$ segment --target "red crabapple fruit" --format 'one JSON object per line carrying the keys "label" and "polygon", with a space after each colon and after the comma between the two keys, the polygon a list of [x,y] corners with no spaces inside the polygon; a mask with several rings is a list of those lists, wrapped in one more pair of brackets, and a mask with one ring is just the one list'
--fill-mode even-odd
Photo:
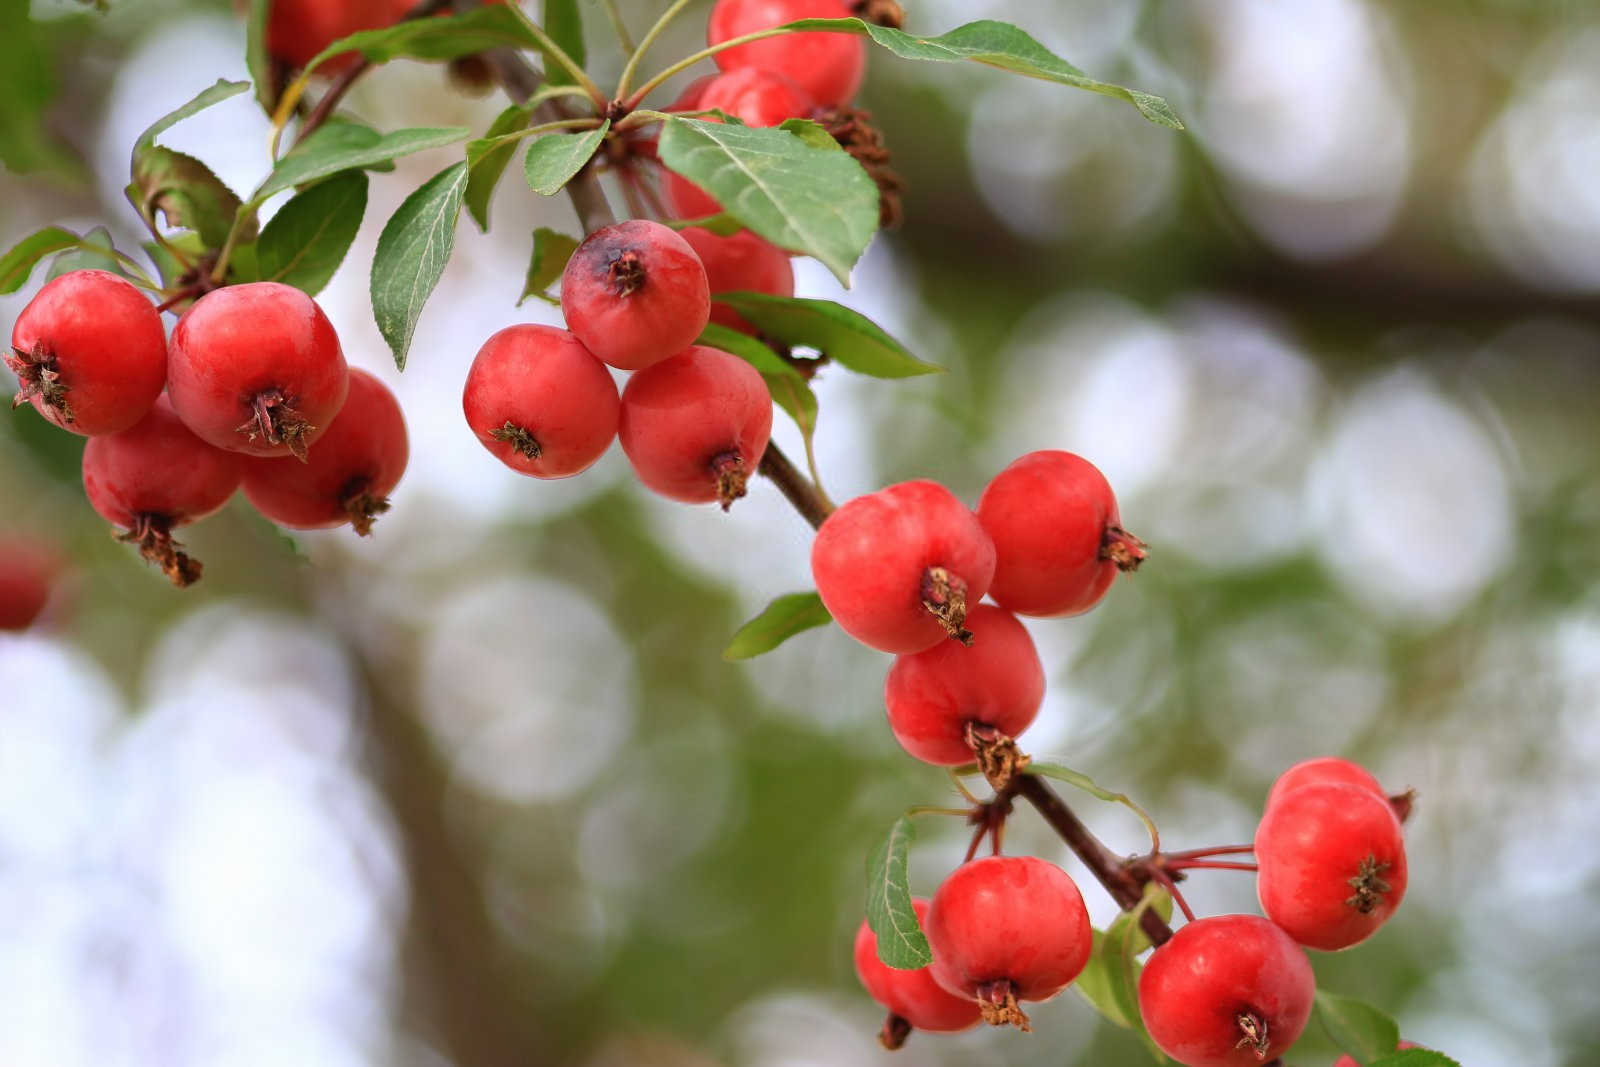
{"label": "red crabapple fruit", "polygon": [[745,491],[746,481],[756,470],[767,447],[772,423],[772,401],[764,379],[747,361],[716,349],[695,345],[634,375],[623,391],[618,436],[624,451],[641,483],[669,499],[690,503],[720,502],[725,512]]}
{"label": "red crabapple fruit", "polygon": [[543,325],[522,324],[502,329],[488,339],[476,356],[467,377],[462,400],[467,422],[484,446],[512,470],[540,479],[559,479],[582,473],[602,456],[616,436],[619,417],[619,402],[616,384],[607,368],[567,330]]}
{"label": "red crabapple fruit", "polygon": [[0,535],[0,631],[22,631],[32,625],[45,609],[62,566],[60,558],[45,542],[17,533]]}
{"label": "red crabapple fruit", "polygon": [[1017,1002],[1048,1000],[1075,979],[1086,965],[1092,948],[1092,932],[1081,894],[1069,875],[1055,865],[1034,857],[993,856],[965,863],[949,875],[936,891],[928,911],[925,930],[933,956],[931,971],[937,982],[951,992],[977,999],[986,1022],[1030,1028]]}
{"label": "red crabapple fruit", "polygon": [[4,362],[19,377],[20,387],[12,406],[30,401],[43,418],[62,428],[88,437],[131,428],[149,412],[167,379],[167,342],[160,315],[141,292],[124,278],[107,271],[87,269],[67,273],[45,284],[17,318]]}
{"label": "red crabapple fruit", "polygon": [[332,422],[345,401],[348,385],[347,366],[335,330],[315,301],[299,289],[272,281],[227,286],[203,296],[180,318],[169,345],[168,392],[177,415],[199,438],[216,447],[257,457],[296,456],[304,461],[308,449]]}
{"label": "red crabapple fruit", "polygon": [[[728,237],[722,237],[695,226],[682,230],[681,235],[699,256],[704,266],[711,294],[738,291],[757,292],[788,298],[794,295],[794,271],[789,254],[747,230]],[[759,332],[728,305],[712,302],[709,320],[723,326],[753,335]]]}
{"label": "red crabapple fruit", "polygon": [[[718,75],[701,90],[696,105],[697,110],[719,110],[753,127],[774,127],[791,118],[807,117],[815,111],[815,103],[805,91],[784,75],[762,68],[745,68]],[[675,215],[681,218],[696,218],[719,213],[722,207],[707,191],[670,170],[666,175],[665,192],[668,203]],[[703,121],[719,121],[712,116]]]}
{"label": "red crabapple fruit", "polygon": [[1407,886],[1407,865],[1401,824],[1387,798],[1360,786],[1337,783],[1304,786],[1282,795],[1266,812],[1257,829],[1253,845],[1258,866],[1257,893],[1265,915],[1302,946],[1334,952],[1358,944],[1377,931],[1401,903]]}
{"label": "red crabapple fruit", "polygon": [[1334,782],[1352,785],[1365,789],[1387,800],[1389,796],[1375,777],[1367,770],[1354,762],[1337,757],[1322,757],[1305,760],[1294,765],[1280,775],[1269,792],[1265,805],[1269,810],[1284,794],[1308,785]]}
{"label": "red crabapple fruit", "polygon": [[182,588],[199,579],[202,564],[188,557],[171,537],[172,530],[220,510],[239,485],[243,460],[236,454],[213,447],[198,437],[179,419],[166,397],[161,397],[142,421],[126,431],[89,439],[82,456],[82,475],[88,501],[103,518],[124,531],[117,539],[137,545],[144,559],[160,567],[173,583]]}
{"label": "red crabapple fruit", "polygon": [[[906,970],[891,968],[880,960],[877,950],[877,937],[864,919],[854,941],[854,962],[858,977],[870,996],[890,1013],[880,1038],[887,1049],[899,1048],[912,1029],[933,1032],[957,1032],[974,1026],[982,1017],[976,997],[958,996],[941,987],[933,978],[929,967]],[[925,921],[929,903],[925,898],[914,898],[912,902],[919,923]]]}
{"label": "red crabapple fruit", "polygon": [[358,534],[368,535],[376,517],[389,509],[388,497],[403,475],[408,459],[408,440],[404,419],[396,398],[380,380],[363,370],[351,369],[348,397],[341,411],[301,464],[291,457],[246,460],[242,485],[243,493],[263,516],[280,525],[296,529],[319,529],[350,523]]}
{"label": "red crabapple fruit", "polygon": [[976,606],[990,587],[995,568],[995,548],[974,514],[944,486],[925,479],[897,484],[850,501],[833,512],[817,533],[811,556],[813,578],[825,606],[846,632],[873,648],[895,654],[918,653],[951,636],[969,644],[973,634],[964,625],[970,605]]}
{"label": "red crabapple fruit", "polygon": [[[845,105],[858,91],[866,68],[866,41],[852,34],[809,32],[782,35],[739,45],[716,54],[715,63],[725,71],[760,69],[775,72],[793,79],[824,108]],[[713,46],[733,38],[807,18],[847,18],[853,14],[842,0],[717,0],[708,24],[708,43]]]}
{"label": "red crabapple fruit", "polygon": [[1139,1011],[1150,1035],[1162,1050],[1186,1067],[1252,1067],[1281,1054],[1297,1040],[1308,1022],[1315,995],[1315,979],[1307,954],[1273,923],[1254,915],[1225,915],[1202,918],[1182,927],[1151,955],[1138,980]]}
{"label": "red crabapple fruit", "polygon": [[680,352],[697,338],[708,322],[710,305],[706,272],[696,251],[678,233],[655,221],[631,220],[605,227],[592,233],[571,256],[563,274],[561,290],[562,309],[568,328],[601,361],[622,370],[640,370]]}

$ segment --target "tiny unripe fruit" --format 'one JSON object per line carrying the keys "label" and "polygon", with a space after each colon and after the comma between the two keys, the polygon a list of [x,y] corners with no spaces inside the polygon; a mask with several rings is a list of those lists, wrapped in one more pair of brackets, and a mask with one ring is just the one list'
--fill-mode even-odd
{"label": "tiny unripe fruit", "polygon": [[1082,973],[1092,948],[1092,932],[1081,894],[1070,876],[1057,866],[1032,856],[995,856],[968,862],[949,875],[934,894],[924,927],[933,956],[931,971],[937,983],[953,993],[978,999],[986,1021],[999,1025],[1010,1023],[1027,1029],[1027,1020],[1017,1002],[1048,1000]]}
{"label": "tiny unripe fruit", "polygon": [[733,355],[703,346],[694,346],[633,376],[623,391],[618,436],[639,481],[664,497],[687,503],[720,502],[724,510],[745,493],[746,482],[755,473],[768,444],[772,422],[772,401],[764,379],[750,364]]}
{"label": "tiny unripe fruit", "polygon": [[1150,956],[1140,976],[1138,990],[1140,1014],[1151,1037],[1165,1053],[1187,1067],[1254,1067],[1281,1054],[1297,1040],[1308,1022],[1315,995],[1315,978],[1306,953],[1270,921],[1253,915],[1226,915],[1203,918],[1183,926]]}
{"label": "tiny unripe fruit", "polygon": [[[763,69],[791,77],[822,107],[837,107],[849,101],[859,89],[866,68],[866,42],[856,35],[822,32],[810,32],[783,35],[747,43],[718,53],[714,58],[720,69],[731,72],[740,69]],[[840,0],[718,0],[708,23],[708,44],[714,44],[805,18],[848,18],[853,12]]]}
{"label": "tiny unripe fruit", "polygon": [[1115,496],[1102,474],[1090,462],[1065,451],[1039,451],[1020,457],[993,479],[978,502],[977,515],[995,544],[997,563],[991,595],[998,604],[1021,615],[1052,616],[1076,614],[1091,609],[1107,592],[1120,569],[1134,569],[1144,557],[1144,545],[1121,528]]}
{"label": "tiny unripe fruit", "polygon": [[14,533],[0,535],[0,631],[21,631],[31,626],[43,611],[49,600],[62,565],[59,555],[46,544],[34,538]]}
{"label": "tiny unripe fruit", "polygon": [[403,475],[408,459],[408,440],[404,419],[396,398],[380,380],[363,370],[352,369],[346,404],[302,463],[292,458],[246,460],[242,486],[245,495],[263,516],[280,525],[297,529],[319,529],[350,523],[359,535],[369,534],[375,517],[389,509],[388,497]]}
{"label": "tiny unripe fruit", "polygon": [[17,318],[4,362],[18,376],[21,387],[12,406],[29,401],[42,416],[59,427],[89,437],[131,428],[149,412],[167,379],[167,343],[160,315],[137,287],[110,271],[86,269],[71,272],[46,283]]}
{"label": "tiny unripe fruit", "polygon": [[[701,228],[689,227],[680,234],[695,251],[704,265],[711,294],[738,291],[763,293],[788,298],[794,295],[794,269],[789,255],[769,242],[745,230],[728,237],[721,237]],[[759,332],[728,305],[712,302],[709,320],[720,325],[753,335]]]}
{"label": "tiny unripe fruit", "polygon": [[970,642],[973,633],[963,626],[969,605],[976,605],[989,589],[995,566],[994,546],[972,512],[946,488],[930,480],[904,482],[847,502],[827,517],[812,546],[812,575],[824,604],[846,632],[875,649],[896,654],[922,652],[949,636]]}
{"label": "tiny unripe fruit", "polygon": [[[970,1028],[981,1019],[981,1011],[976,997],[958,996],[941,987],[932,976],[930,967],[906,970],[891,968],[878,958],[876,935],[864,919],[854,941],[854,962],[858,977],[870,996],[890,1013],[914,1029],[935,1032],[956,1032]],[[925,922],[929,901],[915,897],[912,902],[919,922]],[[895,1028],[892,1020],[884,1034],[884,1044],[895,1044]]]}
{"label": "tiny unripe fruit", "polygon": [[1386,800],[1389,796],[1375,777],[1367,770],[1354,762],[1337,757],[1321,757],[1303,761],[1294,765],[1280,775],[1269,792],[1265,805],[1269,809],[1284,795],[1294,790],[1308,785],[1334,783],[1342,783],[1365,789]]}
{"label": "tiny unripe fruit", "polygon": [[603,228],[590,235],[571,256],[564,271],[561,290],[562,310],[569,329],[598,359],[620,370],[640,370],[680,352],[698,337],[709,319],[710,299],[705,269],[692,247],[677,232],[650,220],[631,220]]}
{"label": "tiny unripe fruit", "polygon": [[983,636],[970,647],[945,640],[920,653],[897,656],[885,682],[885,702],[890,726],[897,740],[910,755],[934,765],[955,766],[973,761],[975,750],[969,739],[969,727],[988,727],[1011,739],[1021,734],[1036,717],[1045,693],[1045,676],[1035,645],[1017,617],[994,605],[980,604],[968,611],[966,625]]}
{"label": "tiny unripe fruit", "polygon": [[1407,867],[1401,823],[1386,798],[1360,786],[1338,783],[1307,785],[1284,794],[1265,812],[1253,841],[1258,866],[1257,891],[1264,913],[1299,944],[1326,951],[1337,951],[1357,944],[1374,934],[1398,907],[1407,887]]}
{"label": "tiny unripe fruit", "polygon": [[[815,111],[816,104],[805,91],[784,75],[766,69],[745,68],[718,75],[701,90],[695,105],[697,110],[719,110],[753,127],[774,127],[791,118],[807,117]],[[722,207],[704,189],[675,173],[668,171],[664,189],[668,204],[679,218],[697,218],[718,213]],[[721,121],[713,117],[706,117],[704,121]]]}
{"label": "tiny unripe fruit", "polygon": [[463,407],[467,422],[484,446],[512,470],[540,479],[557,479],[576,475],[596,463],[616,437],[620,404],[616,384],[607,368],[567,330],[541,325],[524,324],[504,328],[489,338],[475,357],[464,386]]}
{"label": "tiny unripe fruit", "polygon": [[272,281],[227,286],[203,296],[182,316],[174,330],[169,347],[168,392],[175,412],[196,435],[215,447],[259,457],[294,455],[304,460],[309,447],[325,432],[345,402],[348,385],[347,365],[333,327],[315,301],[299,289]]}

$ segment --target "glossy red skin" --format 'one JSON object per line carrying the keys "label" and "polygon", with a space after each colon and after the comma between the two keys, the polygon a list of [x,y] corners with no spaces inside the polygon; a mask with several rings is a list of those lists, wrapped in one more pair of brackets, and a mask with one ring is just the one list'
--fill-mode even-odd
{"label": "glossy red skin", "polygon": [[[714,61],[725,71],[756,68],[773,71],[790,77],[823,107],[844,106],[859,90],[866,68],[866,40],[853,34],[813,32],[784,35],[744,44],[717,54]],[[708,44],[713,44],[804,18],[847,18],[853,14],[841,0],[720,0],[713,9],[708,26]]]}
{"label": "glossy red skin", "polygon": [[1337,757],[1322,757],[1301,761],[1280,775],[1269,792],[1265,807],[1270,808],[1284,795],[1296,789],[1312,784],[1340,783],[1353,785],[1371,792],[1387,801],[1388,795],[1376,778],[1364,768],[1354,762]]}
{"label": "glossy red skin", "polygon": [[737,451],[747,476],[753,478],[769,441],[773,415],[770,394],[760,374],[747,361],[712,348],[697,345],[632,376],[623,392],[618,437],[639,481],[664,497],[687,503],[705,503],[719,500],[719,487],[711,465],[717,457]]}
{"label": "glossy red skin", "polygon": [[1043,1001],[1055,995],[1081,973],[1091,953],[1092,931],[1080,891],[1067,873],[1049,862],[1030,856],[993,856],[965,863],[945,879],[931,901],[924,928],[934,957],[930,968],[936,981],[950,992],[976,998],[980,985],[1009,980],[1017,1000]]}
{"label": "glossy red skin", "polygon": [[1044,617],[1076,614],[1089,610],[1106,594],[1118,572],[1115,564],[1100,557],[1106,527],[1121,524],[1114,495],[1103,475],[1088,461],[1065,451],[1038,451],[1019,458],[997,475],[986,488],[977,506],[978,517],[995,543],[997,558],[995,581],[989,592],[996,602],[1018,614]]}
{"label": "glossy red skin", "polygon": [[243,493],[265,517],[282,526],[298,529],[333,528],[351,521],[343,501],[353,491],[386,498],[402,478],[409,456],[407,431],[401,408],[390,390],[378,378],[362,370],[352,368],[346,403],[327,431],[310,450],[306,463],[292,457],[246,460],[242,484]]}
{"label": "glossy red skin", "polygon": [[314,428],[304,438],[308,447],[324,434],[344,404],[348,387],[348,368],[333,326],[313,299],[298,289],[270,281],[228,286],[203,296],[179,320],[169,344],[168,393],[175,411],[196,435],[218,448],[258,457],[290,456],[289,444],[271,445],[259,436],[253,440],[238,428],[254,419],[253,398],[266,391],[281,390],[289,406]]}
{"label": "glossy red skin", "polygon": [[885,679],[885,703],[891,729],[902,747],[913,757],[935,765],[955,766],[971,762],[975,756],[964,735],[968,723],[991,726],[1013,739],[1027,729],[1039,711],[1045,693],[1045,676],[1037,651],[1026,629],[1013,614],[989,604],[980,604],[968,611],[966,626],[982,637],[969,647],[955,641],[943,641],[920,653],[898,656]]}
{"label": "glossy red skin", "polygon": [[969,611],[989,589],[995,567],[995,548],[971,511],[945,487],[927,479],[900,483],[850,501],[834,511],[819,530],[811,554],[812,573],[822,600],[842,629],[869,646],[893,654],[919,653],[949,638],[946,632],[922,604],[924,577],[930,568],[941,567],[966,583]]}
{"label": "glossy red skin", "polygon": [[[571,256],[563,274],[561,292],[562,310],[569,329],[598,359],[620,370],[640,370],[676,354],[694,342],[709,320],[710,298],[705,268],[689,243],[676,232],[652,220],[631,220],[602,228],[589,236]],[[630,292],[620,292],[612,274],[614,266],[623,256],[635,256],[643,280]]]}
{"label": "glossy red skin", "polygon": [[[907,1021],[914,1029],[935,1032],[956,1032],[970,1028],[981,1019],[981,1009],[976,997],[956,996],[937,984],[929,967],[907,970],[893,969],[878,958],[876,936],[864,919],[854,941],[854,962],[858,977],[872,999],[893,1014]],[[925,921],[929,903],[925,898],[914,898],[912,903],[919,921]]]}
{"label": "glossy red skin", "polygon": [[[1348,1055],[1344,1055],[1334,1062],[1333,1067],[1363,1067],[1354,1058]],[[1408,1041],[1400,1041],[1397,1047],[1397,1051],[1409,1049],[1420,1049],[1425,1047]]]}
{"label": "glossy red skin", "polygon": [[[788,298],[794,295],[794,271],[789,255],[769,242],[745,230],[725,238],[696,226],[681,231],[681,235],[694,250],[703,263],[711,293],[741,291],[762,293]],[[759,332],[728,305],[712,302],[709,320],[752,336]]]}
{"label": "glossy red skin", "polygon": [[180,420],[164,395],[138,425],[119,433],[89,439],[82,456],[82,475],[87,498],[96,511],[111,524],[131,530],[141,515],[157,516],[175,528],[219,511],[240,484],[243,462],[237,454],[213,447],[199,438]]}
{"label": "glossy red skin", "polygon": [[[160,315],[140,290],[119,276],[104,270],[76,270],[46,283],[15,321],[11,342],[13,348],[31,354],[38,346],[53,356],[73,419],[69,422],[37,394],[30,400],[36,410],[54,425],[86,437],[111,433],[132,427],[148,413],[165,384],[167,369],[167,342]],[[6,365],[21,375],[24,363],[9,350],[4,353]]]}
{"label": "glossy red skin", "polygon": [[[1300,787],[1284,795],[1266,812],[1256,832],[1254,846],[1258,869],[1258,896],[1265,914],[1299,944],[1326,951],[1336,951],[1356,945],[1376,932],[1402,902],[1408,881],[1402,826],[1387,799],[1359,786],[1330,783]],[[1345,902],[1354,892],[1349,882],[1369,855],[1387,866],[1381,877],[1391,886],[1367,915]]]}
{"label": "glossy red skin", "polygon": [[39,616],[48,602],[61,567],[60,557],[45,544],[19,534],[0,536],[0,631],[19,631],[27,629]]}
{"label": "glossy red skin", "polygon": [[[1303,1032],[1312,1010],[1316,981],[1306,953],[1270,921],[1253,915],[1224,915],[1203,918],[1185,925],[1152,954],[1140,976],[1138,991],[1141,1016],[1149,1033],[1165,1053],[1188,1067],[1256,1067],[1286,1051]],[[1263,1058],[1251,1047],[1238,1045],[1242,1035],[1236,1018],[1242,1013],[1254,1014],[1265,1023],[1270,1047]]]}
{"label": "glossy red skin", "polygon": [[[756,68],[732,70],[717,76],[701,90],[695,104],[697,110],[718,109],[753,127],[774,127],[791,118],[811,116],[816,106],[809,95],[791,80],[773,71]],[[721,205],[701,187],[669,170],[665,175],[664,189],[669,208],[680,218],[697,218],[721,212]],[[713,117],[707,117],[704,121],[720,121]]]}
{"label": "glossy red skin", "polygon": [[[505,328],[490,337],[477,354],[466,380],[462,403],[467,422],[484,446],[512,470],[540,479],[557,479],[573,476],[593,465],[605,452],[616,435],[619,417],[619,395],[609,370],[567,330],[541,325],[523,324]],[[491,434],[509,422],[528,431],[540,445],[541,456],[532,460]]]}
{"label": "glossy red skin", "polygon": [[[301,68],[334,41],[359,31],[381,28],[396,24],[414,7],[417,0],[273,0],[268,17],[266,45],[269,54],[295,68]],[[318,66],[317,73],[331,77],[348,70],[357,60],[357,53],[343,53]],[[485,6],[505,2],[501,0],[485,0]]]}

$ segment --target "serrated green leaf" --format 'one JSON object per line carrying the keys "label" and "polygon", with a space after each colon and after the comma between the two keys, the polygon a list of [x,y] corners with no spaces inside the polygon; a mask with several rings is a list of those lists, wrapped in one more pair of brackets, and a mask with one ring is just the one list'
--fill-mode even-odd
{"label": "serrated green leaf", "polygon": [[532,108],[519,104],[512,104],[500,113],[487,130],[484,137],[469,142],[465,148],[469,173],[464,202],[469,212],[481,230],[487,232],[489,228],[489,205],[495,188],[516,150],[517,142],[500,138],[526,129],[531,120]]}
{"label": "serrated green leaf", "polygon": [[1062,781],[1104,801],[1121,804],[1136,814],[1144,824],[1152,840],[1152,851],[1159,851],[1159,832],[1153,820],[1144,809],[1125,794],[1111,791],[1100,786],[1085,774],[1058,764],[1043,762],[1033,762],[1025,769],[1027,773]]}
{"label": "serrated green leaf", "polygon": [[908,350],[865,316],[833,301],[783,297],[763,293],[737,292],[717,294],[716,301],[732,308],[764,334],[787,345],[813,349],[827,355],[834,362],[856,372],[879,378],[900,378],[943,372],[941,367],[916,359]]}
{"label": "serrated green leaf", "polygon": [[274,83],[273,62],[266,49],[266,30],[270,9],[271,0],[250,0],[246,21],[246,65],[254,85],[254,97],[263,110],[270,116],[277,103],[277,87]]}
{"label": "serrated green leaf", "polygon": [[15,292],[25,284],[39,262],[45,257],[57,252],[78,247],[81,239],[77,234],[60,227],[47,227],[28,235],[0,256],[0,295]]}
{"label": "serrated green leaf", "polygon": [[[586,64],[586,51],[581,16],[576,0],[544,0],[542,27],[552,40],[581,68]],[[575,84],[575,80],[561,64],[547,61],[544,68],[546,81],[552,85],[566,85]]]}
{"label": "serrated green leaf", "polygon": [[810,385],[795,367],[785,361],[766,344],[758,339],[715,323],[709,323],[695,343],[715,348],[743,358],[761,372],[774,402],[791,416],[808,444],[815,432],[818,404]]}
{"label": "serrated green leaf", "polygon": [[867,920],[876,937],[879,960],[895,969],[915,969],[928,965],[932,959],[931,950],[915,913],[908,882],[908,850],[915,833],[910,816],[902,815],[894,823],[885,837],[868,856]]}
{"label": "serrated green leaf", "polygon": [[593,158],[610,126],[610,121],[606,119],[598,129],[577,133],[553,133],[533,138],[524,161],[525,175],[530,188],[544,196],[555,196]]}
{"label": "serrated green leaf", "polygon": [[810,254],[830,269],[846,285],[851,270],[878,228],[879,190],[857,161],[845,153],[812,147],[795,134],[780,129],[748,127],[674,117],[664,124],[657,151],[664,166],[702,186],[729,213],[754,232],[783,249]]}
{"label": "serrated green leaf", "polygon": [[544,295],[551,285],[560,279],[571,256],[579,245],[579,241],[567,235],[546,227],[535,228],[529,267],[526,275],[524,289],[518,301],[518,307],[531,295],[547,299]]}
{"label": "serrated green leaf", "polygon": [[248,82],[219,80],[178,108],[164,115],[144,131],[136,141],[133,150],[134,166],[137,170],[137,159],[140,154],[153,146],[157,137],[168,129],[185,119],[250,89],[252,85]]}
{"label": "serrated green leaf", "polygon": [[1399,1042],[1399,1030],[1394,1020],[1378,1009],[1357,1000],[1318,990],[1316,994],[1316,1013],[1321,1024],[1335,1044],[1363,1065],[1395,1052]]}
{"label": "serrated green leaf", "polygon": [[445,61],[503,46],[521,49],[537,48],[539,43],[508,5],[483,6],[464,14],[434,17],[401,22],[392,26],[358,32],[333,42],[311,60],[306,69],[312,70],[331,58],[349,52],[359,52],[373,63],[380,64],[398,58],[408,58],[426,61]]}
{"label": "serrated green leaf", "polygon": [[[220,180],[207,165],[195,157],[159,145],[148,145],[134,155],[133,180],[129,187],[129,198],[143,218],[151,218],[159,210],[170,226],[195,231],[208,248],[219,248],[225,243],[241,205],[240,198]],[[239,234],[242,240],[252,240],[255,235],[254,221],[248,221]]]}
{"label": "serrated green leaf", "polygon": [[252,195],[251,202],[258,205],[276,193],[345,171],[389,162],[403,156],[460,142],[471,135],[467,127],[428,128],[408,128],[382,135],[368,144],[366,136],[357,132],[360,128],[345,124],[335,128],[339,131],[326,138],[315,135],[280,160],[271,174]]}
{"label": "serrated green leaf", "polygon": [[107,229],[102,226],[93,229],[83,236],[78,247],[56,255],[46,274],[46,282],[76,270],[95,269],[107,271],[127,277],[127,273],[112,253],[114,246],[113,238]]}
{"label": "serrated green leaf", "polygon": [[466,183],[467,166],[464,160],[441,171],[406,199],[385,226],[377,245],[371,275],[371,293],[375,322],[393,354],[398,368],[403,370],[416,325],[424,304],[440,279],[452,251]]}
{"label": "serrated green leaf", "polygon": [[283,206],[263,230],[256,248],[259,279],[292,285],[313,296],[323,289],[337,270],[359,230],[367,203],[369,182],[365,173],[354,171],[335,176],[300,193]]}
{"label": "serrated green leaf", "polygon": [[833,618],[814,591],[777,597],[755,617],[747,622],[735,633],[722,654],[725,661],[745,660],[775,649],[791,637],[810,629],[828,625]]}
{"label": "serrated green leaf", "polygon": [[1405,1049],[1368,1062],[1365,1067],[1461,1067],[1460,1063],[1447,1055],[1432,1050],[1420,1049]]}

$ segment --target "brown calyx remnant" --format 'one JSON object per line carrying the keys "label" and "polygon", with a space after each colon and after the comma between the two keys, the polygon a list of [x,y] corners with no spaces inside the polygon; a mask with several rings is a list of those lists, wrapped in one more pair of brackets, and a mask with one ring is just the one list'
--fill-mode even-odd
{"label": "brown calyx remnant", "polygon": [[611,261],[607,274],[610,286],[618,297],[626,297],[644,286],[646,279],[646,272],[642,259],[637,251],[630,249],[623,252]]}
{"label": "brown calyx remnant", "polygon": [[1345,905],[1353,908],[1364,915],[1372,913],[1393,886],[1381,876],[1391,865],[1369,854],[1361,863],[1357,874],[1346,881],[1355,892],[1344,901]]}
{"label": "brown calyx remnant", "polygon": [[1252,1011],[1247,1011],[1236,1015],[1236,1022],[1242,1036],[1236,1044],[1236,1048],[1251,1047],[1258,1060],[1265,1060],[1270,1047],[1267,1024],[1260,1016]]}
{"label": "brown calyx remnant", "polygon": [[866,22],[895,29],[903,28],[905,16],[904,10],[896,0],[855,0],[849,5],[852,13]]}
{"label": "brown calyx remnant", "polygon": [[1031,757],[1023,753],[1012,738],[991,726],[976,722],[967,722],[964,732],[966,743],[973,751],[980,769],[991,786],[998,794],[1007,790],[1014,776],[1022,772],[1031,763]]}
{"label": "brown calyx remnant", "polygon": [[368,492],[372,479],[361,475],[347,483],[341,495],[341,507],[350,520],[352,527],[358,535],[369,536],[376,517],[388,511],[391,505],[386,497]]}
{"label": "brown calyx remnant", "polygon": [[501,428],[491,431],[490,436],[497,440],[511,444],[514,450],[530,460],[538,460],[542,454],[542,448],[529,431],[507,420]]}
{"label": "brown calyx remnant", "polygon": [[973,633],[965,628],[967,586],[965,582],[942,567],[935,566],[927,569],[922,580],[921,597],[924,608],[937,619],[948,635],[968,646],[972,645]]}
{"label": "brown calyx remnant", "polygon": [[160,568],[176,587],[183,588],[193,584],[201,577],[204,566],[181,551],[182,545],[171,538],[172,520],[165,516],[143,513],[135,517],[135,525],[129,530],[113,533],[117,540],[136,545],[142,558]]}
{"label": "brown calyx remnant", "polygon": [[1012,982],[1004,979],[980,985],[977,991],[983,1021],[994,1026],[1012,1025],[1024,1032],[1031,1032],[1031,1024],[1027,1015],[1020,1009]]}
{"label": "brown calyx remnant", "polygon": [[913,1028],[907,1020],[897,1014],[889,1013],[879,1034],[879,1042],[887,1051],[896,1051],[903,1047]]}
{"label": "brown calyx remnant", "polygon": [[1411,816],[1418,795],[1416,789],[1407,789],[1404,793],[1392,795],[1387,798],[1397,818],[1403,823]]}
{"label": "brown calyx remnant", "polygon": [[252,442],[261,437],[270,445],[286,444],[294,456],[303,462],[308,460],[308,448],[307,439],[317,428],[308,422],[290,405],[282,392],[275,389],[261,392],[252,401],[253,416],[236,428],[236,432],[243,434]]}
{"label": "brown calyx remnant", "polygon": [[904,182],[892,167],[892,155],[884,143],[882,132],[872,124],[870,111],[847,107],[826,110],[817,116],[817,120],[848,154],[857,160],[876,183],[880,192],[880,228],[892,228],[898,226],[903,217],[902,197]]}
{"label": "brown calyx remnant", "polygon": [[67,400],[68,389],[60,380],[59,365],[54,355],[45,349],[43,345],[36,343],[31,351],[13,348],[11,358],[5,361],[18,377],[20,387],[12,402],[13,410],[38,396],[44,405],[57,413],[62,422],[69,424],[76,421]]}
{"label": "brown calyx remnant", "polygon": [[746,495],[749,473],[742,457],[738,451],[730,451],[714,456],[710,463],[710,469],[716,480],[717,496],[723,510],[727,513],[734,501]]}
{"label": "brown calyx remnant", "polygon": [[1112,525],[1107,527],[1103,536],[1100,558],[1115,563],[1119,570],[1125,572],[1135,571],[1147,557],[1147,547],[1144,542],[1121,527]]}

